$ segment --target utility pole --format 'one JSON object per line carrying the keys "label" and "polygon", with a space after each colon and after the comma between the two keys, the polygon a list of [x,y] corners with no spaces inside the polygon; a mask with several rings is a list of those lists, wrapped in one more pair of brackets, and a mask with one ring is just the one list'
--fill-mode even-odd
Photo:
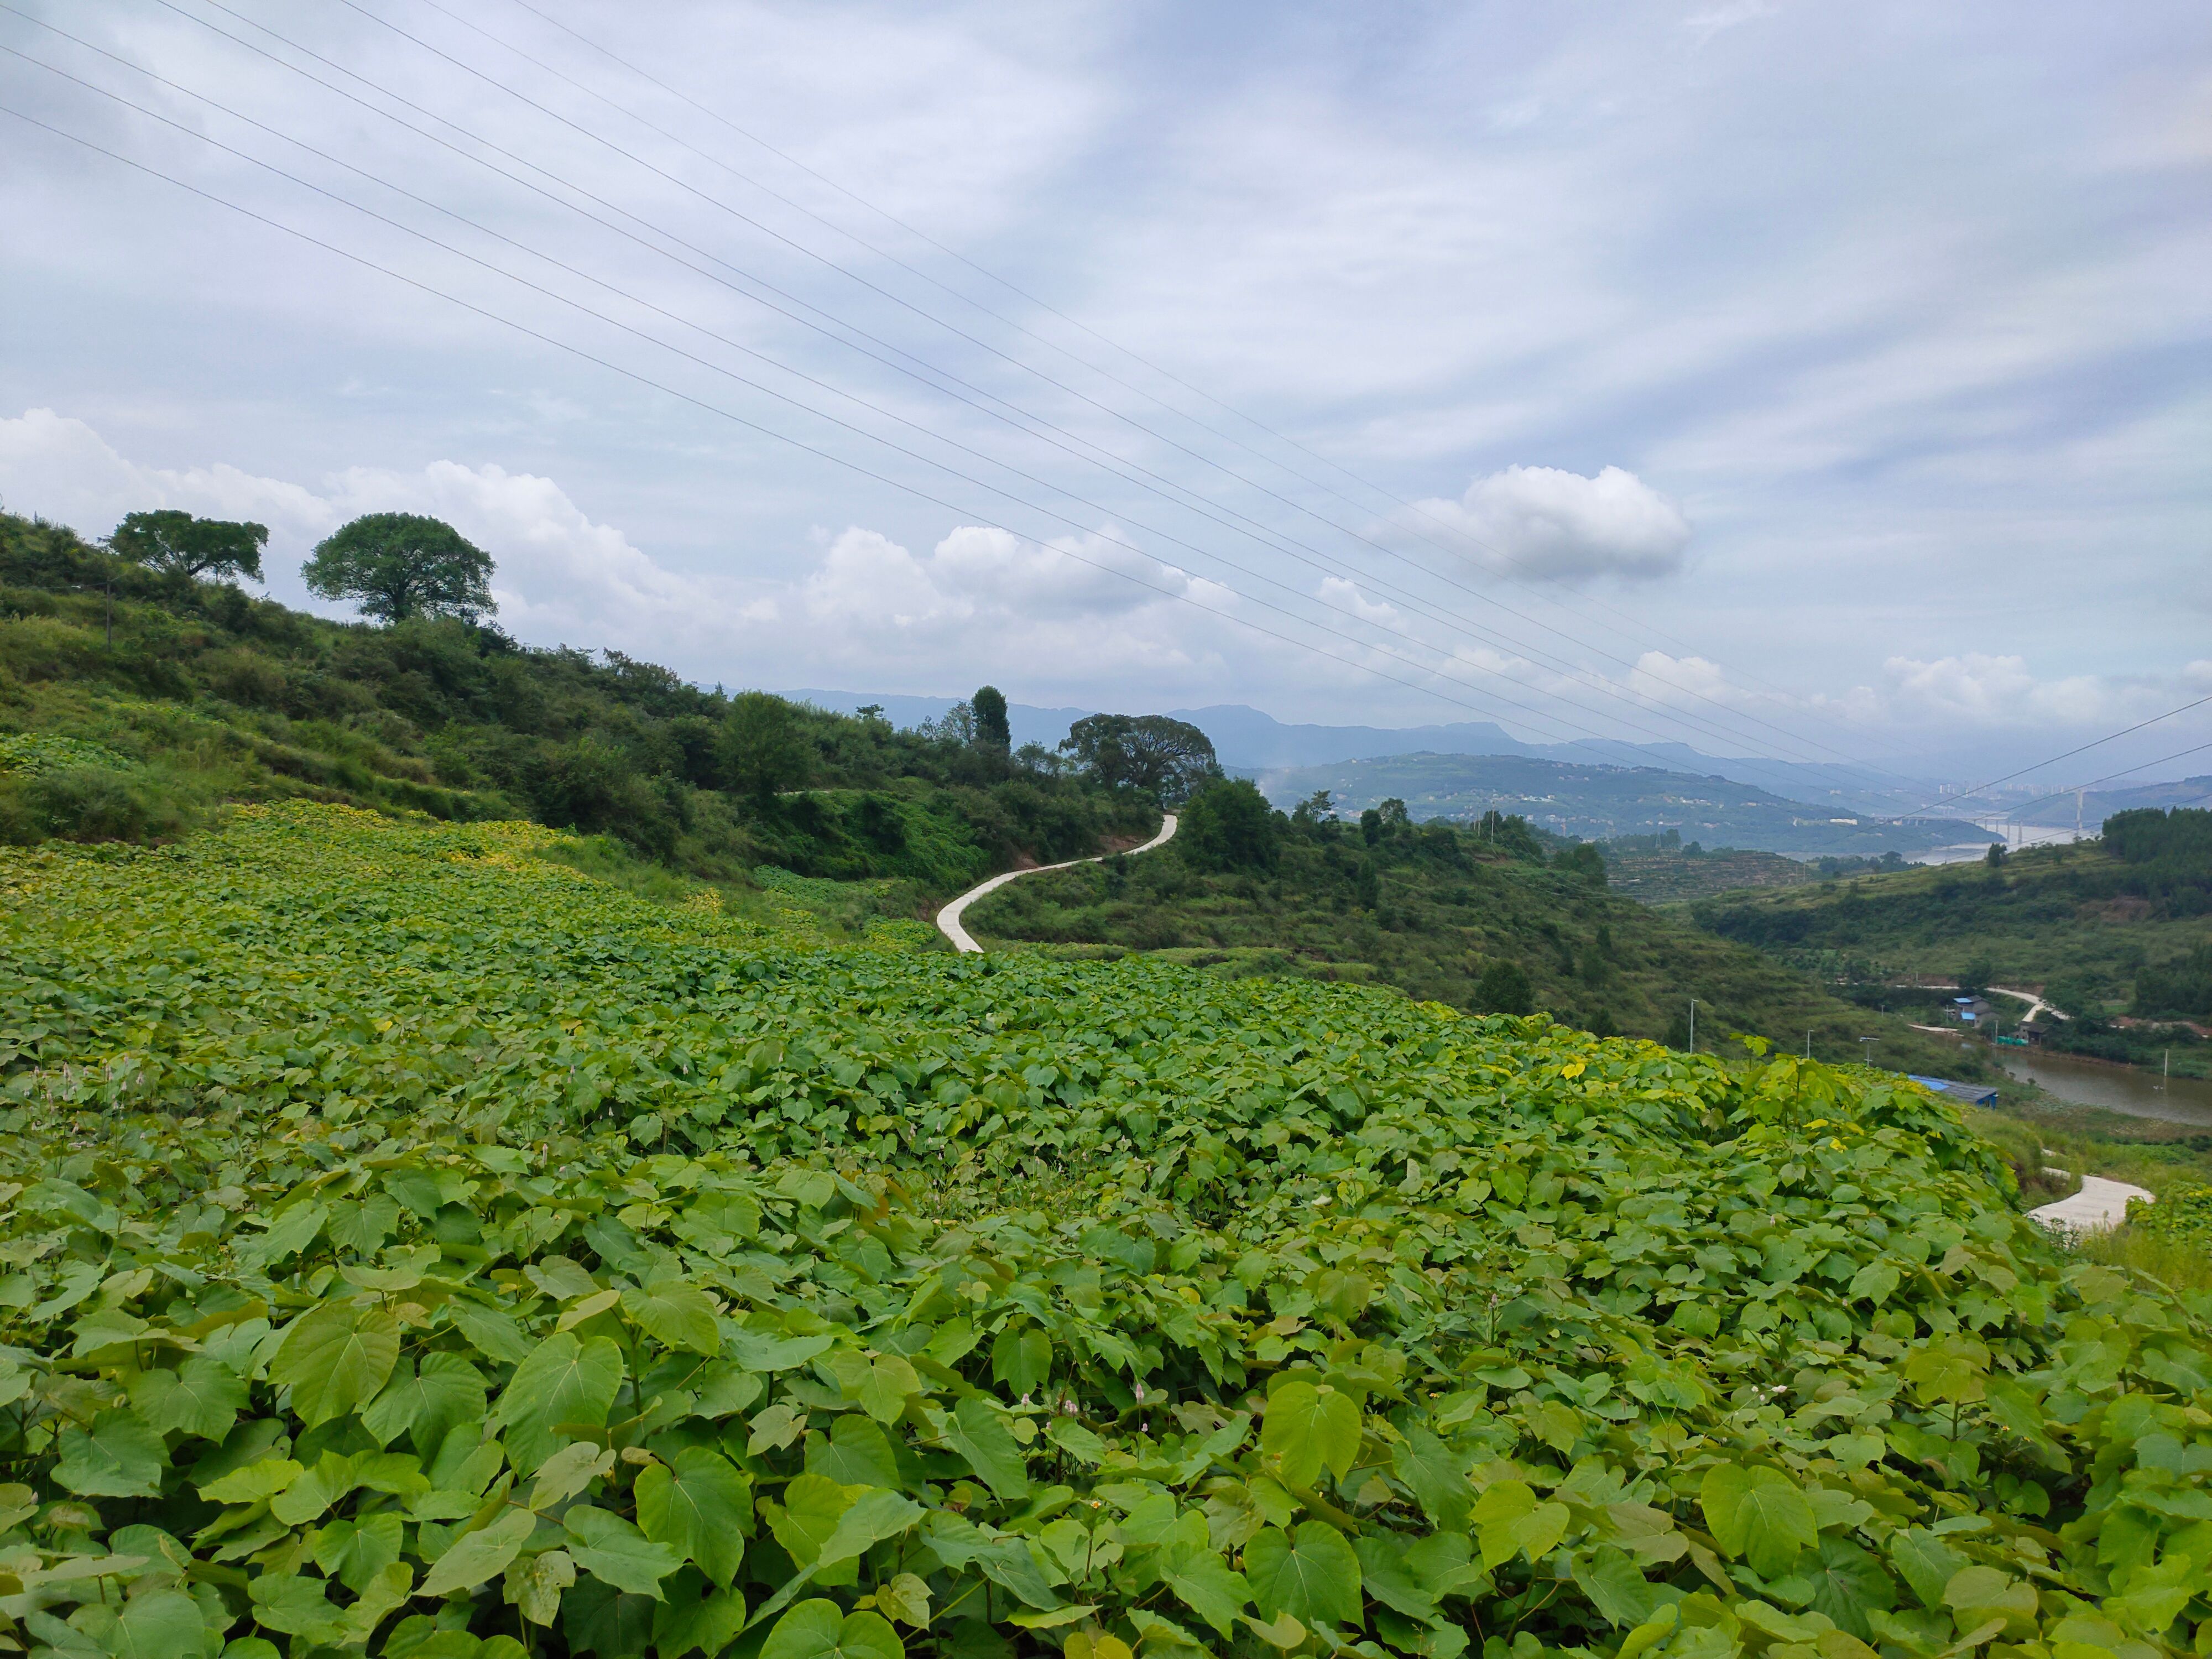
{"label": "utility pole", "polygon": [[1695,1037],[1696,1014],[1697,999],[1692,998],[1689,1001],[1688,1017],[1689,1020],[1689,1035],[1688,1051],[1694,1054],[1696,1047]]}
{"label": "utility pole", "polygon": [[1863,1063],[1869,1066],[1873,1065],[1872,1054],[1879,1042],[1879,1038],[1873,1036],[1863,1036],[1858,1039],[1863,1048]]}
{"label": "utility pole", "polygon": [[1806,1042],[1804,1053],[1804,1058],[1809,1061],[1812,1057],[1811,1054],[1813,1034],[1812,1030],[1808,1028],[1806,1036]]}

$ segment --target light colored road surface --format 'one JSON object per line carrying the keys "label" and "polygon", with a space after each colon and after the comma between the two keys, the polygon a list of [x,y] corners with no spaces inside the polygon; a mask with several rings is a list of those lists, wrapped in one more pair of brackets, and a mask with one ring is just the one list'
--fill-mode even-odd
{"label": "light colored road surface", "polygon": [[[983,948],[966,932],[960,919],[969,905],[1009,882],[1026,875],[1070,867],[1083,862],[1101,861],[1097,858],[1068,860],[1030,869],[1007,872],[990,878],[952,900],[938,913],[937,926],[960,952],[980,953]],[[1148,852],[1163,845],[1172,838],[1177,828],[1177,816],[1170,812],[1164,815],[1161,830],[1150,841],[1127,851],[1133,854]]]}
{"label": "light colored road surface", "polygon": [[2028,1002],[2031,1006],[2027,1012],[2021,1016],[2023,1020],[2033,1020],[2046,1012],[2056,1019],[2065,1020],[2071,1017],[2042,1000],[2038,993],[1992,986],[1987,988],[1990,992]]}
{"label": "light colored road surface", "polygon": [[2124,1223],[2130,1199],[2152,1200],[2154,1195],[2142,1188],[2101,1177],[2084,1175],[2081,1190],[2071,1196],[2028,1212],[2030,1218],[2055,1231],[2078,1233],[2108,1231]]}

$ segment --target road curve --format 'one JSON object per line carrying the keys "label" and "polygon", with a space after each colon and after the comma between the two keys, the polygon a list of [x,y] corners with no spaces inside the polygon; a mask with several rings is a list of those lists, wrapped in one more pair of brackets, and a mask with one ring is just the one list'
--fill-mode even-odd
{"label": "road curve", "polygon": [[2130,1200],[2154,1200],[2154,1194],[2142,1188],[2102,1177],[2083,1176],[2081,1190],[2069,1197],[2027,1212],[2029,1218],[2056,1232],[2079,1234],[2112,1230],[2124,1222]]}
{"label": "road curve", "polygon": [[[1081,859],[1001,873],[988,879],[950,902],[938,913],[937,926],[959,952],[980,953],[983,949],[966,931],[960,920],[968,905],[1021,876],[1071,867],[1079,863],[1098,861],[1106,854],[1095,858]],[[1177,829],[1177,815],[1166,812],[1159,833],[1141,846],[1126,850],[1131,853],[1149,852],[1164,844],[1173,837]]]}

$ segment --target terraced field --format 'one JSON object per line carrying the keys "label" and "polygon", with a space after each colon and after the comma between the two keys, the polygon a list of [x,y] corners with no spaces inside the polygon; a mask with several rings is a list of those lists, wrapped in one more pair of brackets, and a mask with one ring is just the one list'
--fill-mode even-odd
{"label": "terraced field", "polygon": [[721,914],[710,896],[653,904],[560,864],[554,832],[512,824],[441,826],[301,804],[235,811],[223,828],[164,848],[51,847],[0,856],[0,1614],[33,1659],[763,1656],[763,1659],[1316,1654],[1816,1659],[2129,1659],[2212,1649],[2212,1307],[2057,1255],[2021,1216],[2006,1166],[1923,1092],[1785,1059],[1721,1060],[1306,981],[1235,981],[1153,963],[1070,963],[842,947]]}

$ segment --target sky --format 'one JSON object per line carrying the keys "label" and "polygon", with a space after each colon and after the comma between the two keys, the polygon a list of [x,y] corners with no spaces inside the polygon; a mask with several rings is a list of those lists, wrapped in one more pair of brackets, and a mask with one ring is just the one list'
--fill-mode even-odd
{"label": "sky", "polygon": [[442,516],[495,556],[501,623],[525,641],[623,649],[709,684],[953,695],[988,679],[1017,702],[1135,710],[1243,702],[1286,720],[1392,726],[1486,718],[1532,741],[1624,737],[1978,783],[2203,697],[2206,704],[2026,775],[2037,786],[2212,771],[2212,15],[2199,3],[2079,6],[1687,0],[1671,5],[766,5],[723,0],[9,0],[0,42],[0,502],[103,535],[125,511],[161,505],[268,526],[267,592],[306,605],[299,562],[350,516],[396,509]]}

